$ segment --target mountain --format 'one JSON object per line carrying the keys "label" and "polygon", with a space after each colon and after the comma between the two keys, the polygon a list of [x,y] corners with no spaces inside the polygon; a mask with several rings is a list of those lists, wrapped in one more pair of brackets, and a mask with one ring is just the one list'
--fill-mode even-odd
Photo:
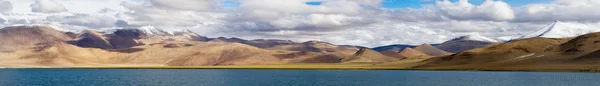
{"label": "mountain", "polygon": [[531,38],[537,37],[550,38],[562,38],[575,37],[581,35],[588,34],[586,33],[600,32],[600,29],[594,28],[592,28],[584,24],[570,23],[558,21],[556,21],[552,23],[537,31],[523,36],[518,39]]}
{"label": "mountain", "polygon": [[432,57],[424,53],[419,51],[412,48],[406,48],[400,52],[399,51],[399,55],[400,55],[407,58],[408,59],[416,59],[423,58],[427,58]]}
{"label": "mountain", "polygon": [[202,36],[188,30],[174,30],[168,31],[159,29],[149,26],[145,26],[137,28],[115,29],[109,30],[103,32],[99,32],[90,30],[85,31],[80,35],[76,36],[76,39],[69,43],[77,45],[81,47],[91,48],[112,49],[130,48],[136,46],[165,42],[174,41],[205,41],[210,40],[206,37]]}
{"label": "mountain", "polygon": [[343,60],[344,63],[379,63],[390,62],[399,60],[398,58],[394,57],[387,56],[380,53],[371,49],[367,48],[363,48],[357,52],[353,55],[348,58],[344,59]]}
{"label": "mountain", "polygon": [[264,39],[248,40],[232,37],[234,38],[217,37],[219,38],[209,38],[208,42],[232,42],[245,44],[261,48],[271,48],[279,45],[292,44],[297,43],[290,40],[286,40],[270,39]]}
{"label": "mountain", "polygon": [[548,50],[553,47],[558,46],[570,40],[571,39],[565,38],[530,38],[528,39],[516,40],[509,42],[486,47],[469,50],[457,53],[453,55],[434,58],[427,60],[425,65],[421,65],[420,67],[428,68],[443,69],[473,69],[486,68],[490,68],[493,66],[486,66],[489,65],[507,65],[510,63],[521,61],[528,57],[536,58],[535,54],[544,53],[551,50]]}
{"label": "mountain", "polygon": [[[149,44],[158,43],[166,41],[205,41],[209,40],[209,38],[202,36],[199,35],[191,31],[183,29],[160,29],[150,26],[146,26],[137,28],[122,29],[118,29],[112,34],[119,35],[123,35],[127,36],[128,34],[132,34],[128,36],[139,36],[137,37],[133,37],[137,39],[136,41],[138,41],[143,44]],[[118,32],[125,32],[120,34]]]}
{"label": "mountain", "polygon": [[6,27],[2,29],[0,29],[0,39],[3,41],[0,41],[0,51],[5,52],[11,52],[16,50],[29,49],[42,49],[48,47],[48,46],[56,43],[63,42],[70,40],[71,40],[71,37],[67,35],[62,32],[56,30],[51,26],[13,26],[9,27]]}
{"label": "mountain", "polygon": [[417,46],[411,45],[398,44],[394,45],[391,45],[376,47],[372,49],[380,52],[385,51],[390,51],[399,52],[399,51],[404,49],[407,48],[413,48]]}
{"label": "mountain", "polygon": [[[286,40],[247,40],[235,38],[230,39],[224,38],[214,38],[221,40],[226,40],[226,42],[210,42],[215,39],[205,38],[189,31],[179,32],[170,32],[153,29],[116,29],[112,31],[107,31],[101,32],[90,30],[79,33],[67,33],[56,30],[54,27],[38,26],[17,26],[0,29],[0,39],[4,39],[0,43],[0,65],[12,67],[66,67],[89,66],[202,66],[225,65],[277,64],[300,63],[341,63],[343,59],[347,58],[358,51],[357,46],[335,45],[326,42],[316,41],[311,41],[299,43]],[[194,37],[200,37],[197,41]]]}
{"label": "mountain", "polygon": [[81,47],[90,48],[95,48],[108,49],[112,49],[116,48],[107,40],[107,37],[103,36],[105,35],[96,31],[91,30],[87,30],[82,34],[78,36],[72,41],[70,41],[70,43]]}
{"label": "mountain", "polygon": [[452,54],[453,53],[450,53],[440,49],[428,44],[423,44],[421,45],[414,48],[414,49],[425,54],[429,56],[437,57],[440,56],[444,56]]}
{"label": "mountain", "polygon": [[384,52],[379,52],[382,54],[386,56],[393,57],[400,59],[404,59],[407,57],[403,56],[397,52],[389,51],[382,51]]}
{"label": "mountain", "polygon": [[476,35],[471,35],[463,36],[447,41],[440,44],[436,46],[435,47],[439,48],[445,51],[452,52],[454,53],[472,49],[478,48],[493,44],[502,43],[503,41],[486,37],[478,35],[474,34]]}

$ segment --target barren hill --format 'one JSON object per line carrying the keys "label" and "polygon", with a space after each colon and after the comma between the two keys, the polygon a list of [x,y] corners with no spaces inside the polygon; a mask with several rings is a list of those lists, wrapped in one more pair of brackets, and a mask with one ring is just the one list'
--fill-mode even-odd
{"label": "barren hill", "polygon": [[400,52],[399,51],[399,55],[400,55],[407,58],[408,59],[414,59],[423,58],[427,58],[432,57],[428,55],[417,50],[410,48],[406,48]]}
{"label": "barren hill", "polygon": [[312,41],[301,43],[277,41],[278,40],[254,40],[255,44],[265,43],[270,47],[261,48],[246,44],[234,42],[204,42],[200,40],[189,39],[195,37],[198,34],[183,33],[170,33],[158,31],[151,31],[136,29],[121,29],[109,34],[92,31],[86,31],[80,34],[71,33],[70,36],[66,33],[55,30],[51,27],[35,26],[21,26],[17,27],[10,27],[0,30],[1,39],[5,39],[1,43],[0,47],[3,51],[0,54],[0,65],[18,67],[63,67],[86,66],[133,66],[140,65],[163,66],[201,66],[224,65],[274,64],[299,63],[339,63],[357,50],[353,48],[345,46],[339,46],[323,42],[316,41]]}
{"label": "barren hill", "polygon": [[419,46],[418,46],[414,49],[416,50],[423,53],[427,54],[427,55],[435,57],[442,56],[450,55],[451,53],[444,51],[438,48],[432,46],[428,44],[424,44]]}
{"label": "barren hill", "polygon": [[353,55],[348,58],[344,59],[343,62],[348,63],[379,63],[390,62],[399,60],[399,58],[387,56],[380,53],[376,51],[372,50],[368,48],[364,48],[360,50]]}
{"label": "barren hill", "polygon": [[0,30],[0,43],[0,51],[3,52],[8,52],[16,50],[27,49],[34,49],[43,48],[58,42],[63,42],[67,41],[71,39],[72,38],[62,32],[56,30],[49,26],[14,26],[12,27],[8,27],[1,29]]}
{"label": "barren hill", "polygon": [[428,64],[420,66],[423,67],[446,68],[452,69],[475,68],[493,68],[488,65],[506,65],[510,63],[517,63],[524,60],[525,58],[532,57],[537,54],[546,52],[550,48],[559,45],[568,41],[568,38],[561,39],[549,38],[531,38],[529,39],[518,40],[510,42],[471,50],[464,51],[453,55],[430,59],[424,62]]}

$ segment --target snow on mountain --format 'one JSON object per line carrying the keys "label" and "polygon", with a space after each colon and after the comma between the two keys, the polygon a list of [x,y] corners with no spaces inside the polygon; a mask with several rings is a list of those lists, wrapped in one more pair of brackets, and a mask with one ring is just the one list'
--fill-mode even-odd
{"label": "snow on mountain", "polygon": [[502,40],[490,38],[476,34],[471,35],[463,36],[453,39],[454,40],[466,40],[475,41],[486,42],[497,43],[502,42]]}
{"label": "snow on mountain", "polygon": [[486,46],[491,44],[500,43],[504,42],[504,41],[500,39],[496,39],[490,38],[476,34],[471,35],[463,36],[462,36],[442,43],[435,46],[438,48],[448,52],[453,52],[453,53],[469,50]]}
{"label": "snow on mountain", "polygon": [[556,21],[537,31],[527,35],[525,35],[519,38],[519,39],[530,38],[538,37],[549,38],[564,38],[573,37],[581,35],[588,34],[586,33],[600,32],[600,29],[595,28],[591,28],[591,27],[585,24],[571,23],[564,22],[558,21]]}
{"label": "snow on mountain", "polygon": [[196,33],[186,29],[163,29],[157,28],[153,26],[141,26],[143,27],[125,28],[116,28],[101,30],[101,32],[108,34],[113,33],[120,30],[133,30],[141,32],[145,35],[150,36],[195,36],[199,34],[196,34]]}
{"label": "snow on mountain", "polygon": [[174,33],[184,33],[187,31],[185,30],[174,30],[166,31],[168,30],[157,29],[156,27],[152,26],[142,26],[144,27],[140,27],[136,29],[139,30],[147,34],[147,35],[156,36],[172,36],[176,34]]}

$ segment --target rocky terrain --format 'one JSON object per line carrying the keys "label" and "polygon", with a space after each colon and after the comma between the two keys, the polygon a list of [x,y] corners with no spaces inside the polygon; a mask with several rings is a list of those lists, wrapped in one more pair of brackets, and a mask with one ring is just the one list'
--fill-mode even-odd
{"label": "rocky terrain", "polygon": [[[83,66],[108,66],[115,65],[128,66],[145,65],[168,66],[203,66],[226,65],[276,64],[297,63],[341,63],[359,50],[359,47],[345,46],[340,46],[318,41],[312,41],[299,43],[290,41],[278,40],[247,40],[235,38],[207,38],[188,31],[178,32],[168,32],[155,29],[141,28],[143,29],[119,29],[115,30],[111,33],[88,30],[81,33],[61,32],[56,30],[49,26],[17,26],[0,29],[0,36],[3,40],[0,44],[0,54],[1,58],[0,65],[10,66],[37,67],[35,66],[60,67]],[[387,63],[392,60],[385,59]]]}
{"label": "rocky terrain", "polygon": [[474,35],[461,37],[436,45],[424,44],[417,46],[402,46],[404,45],[378,47],[381,51],[359,46],[339,45],[318,41],[296,42],[287,40],[265,39],[248,40],[237,38],[208,38],[186,30],[174,31],[164,31],[159,29],[143,28],[117,29],[103,32],[91,30],[84,31],[79,33],[58,31],[52,26],[36,25],[38,26],[13,26],[0,29],[0,66],[6,67],[129,67],[150,66],[167,67],[190,66],[221,66],[246,67],[242,65],[272,65],[270,66],[247,66],[253,68],[267,67],[272,68],[288,67],[299,68],[363,68],[386,69],[418,69],[451,70],[526,70],[534,71],[547,70],[588,71],[600,71],[600,53],[600,33],[592,33],[570,38],[553,38],[537,37],[512,40],[506,42]]}

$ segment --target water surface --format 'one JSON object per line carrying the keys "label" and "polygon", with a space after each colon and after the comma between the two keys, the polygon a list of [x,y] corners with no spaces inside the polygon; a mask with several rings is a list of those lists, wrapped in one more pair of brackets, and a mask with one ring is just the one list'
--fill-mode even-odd
{"label": "water surface", "polygon": [[196,69],[0,69],[0,86],[21,86],[25,85],[60,86],[158,86],[600,86],[600,74],[594,73],[560,73],[538,72],[471,72],[449,71],[409,71],[387,70],[218,70]]}

